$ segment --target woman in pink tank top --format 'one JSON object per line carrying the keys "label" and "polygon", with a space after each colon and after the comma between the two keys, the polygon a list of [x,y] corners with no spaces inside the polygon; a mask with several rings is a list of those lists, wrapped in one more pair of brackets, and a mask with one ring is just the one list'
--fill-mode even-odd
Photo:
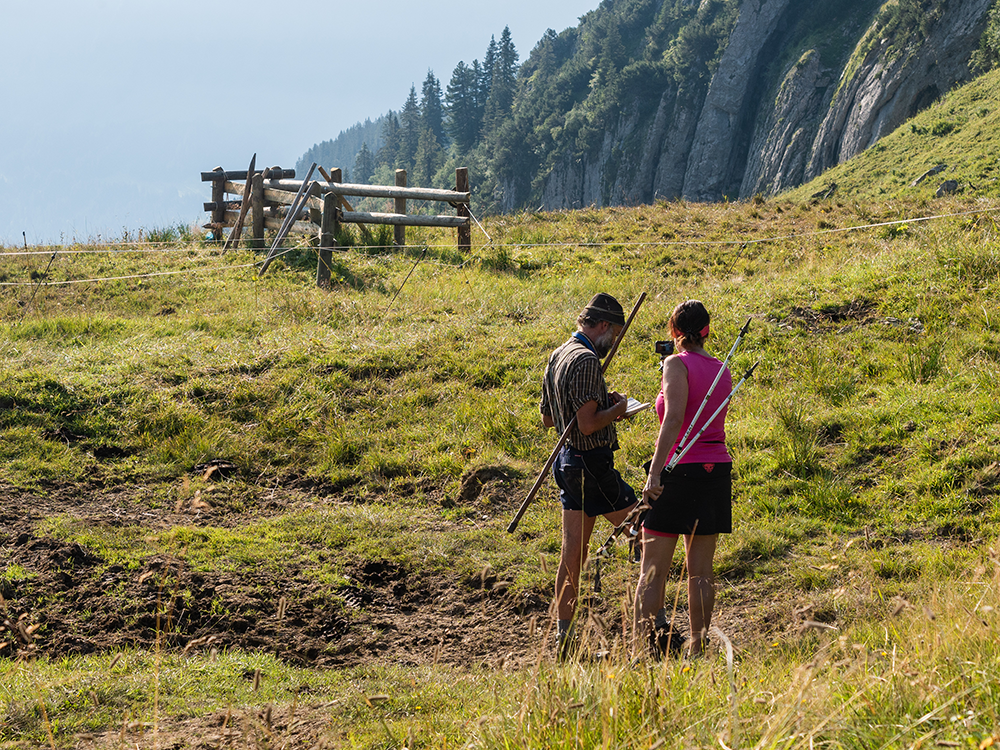
{"label": "woman in pink tank top", "polygon": [[[712,421],[670,474],[663,470],[686,434],[690,442],[731,392],[731,375],[719,360],[709,355],[703,347],[710,331],[708,311],[700,301],[689,300],[675,307],[669,325],[677,353],[664,359],[662,386],[656,405],[661,424],[642,499],[651,506],[643,521],[641,570],[635,596],[633,639],[633,657],[652,651],[657,657],[667,650],[679,649],[682,638],[667,624],[663,594],[678,538],[683,535],[688,571],[688,605],[690,624],[689,655],[698,656],[704,651],[715,600],[713,562],[719,533],[731,533],[731,459],[725,445],[725,409]],[[693,427],[691,422],[716,378],[718,382]]]}

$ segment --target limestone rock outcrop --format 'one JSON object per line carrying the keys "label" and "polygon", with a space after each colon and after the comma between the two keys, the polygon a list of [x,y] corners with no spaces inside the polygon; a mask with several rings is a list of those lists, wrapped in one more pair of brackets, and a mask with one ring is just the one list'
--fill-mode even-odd
{"label": "limestone rock outcrop", "polygon": [[[872,25],[875,15],[852,27],[854,49],[835,65],[814,49],[803,48],[793,63],[779,64],[788,50],[788,35],[801,8],[789,0],[745,0],[712,78],[699,96],[681,96],[675,84],[645,96],[660,96],[654,113],[639,117],[640,108],[625,102],[615,127],[608,129],[598,153],[562,157],[541,180],[541,202],[544,209],[647,203],[660,198],[711,201],[773,194],[803,183],[868,148],[953,87],[971,78],[967,61],[981,38],[991,0],[965,0],[943,3],[934,18],[929,19],[923,36],[895,49]],[[529,198],[512,190],[503,199],[510,209],[522,205]]]}

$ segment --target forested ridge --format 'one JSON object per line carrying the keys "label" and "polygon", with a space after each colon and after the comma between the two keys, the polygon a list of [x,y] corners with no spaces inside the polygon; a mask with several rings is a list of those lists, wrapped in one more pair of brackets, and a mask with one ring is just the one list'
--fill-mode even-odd
{"label": "forested ridge", "polygon": [[[960,4],[952,0],[904,0],[884,6],[877,0],[833,0],[821,4],[791,0],[765,0],[755,5],[735,0],[606,0],[561,34],[549,29],[522,63],[508,27],[492,38],[481,60],[459,61],[445,86],[431,69],[419,89],[414,85],[400,108],[310,149],[299,162],[300,171],[313,161],[343,168],[348,181],[392,184],[394,169],[407,169],[410,185],[453,186],[455,167],[468,166],[475,195],[474,210],[489,212],[542,208],[646,203],[659,198],[738,198],[741,192],[775,193],[796,185],[852,154],[822,120],[853,80],[880,65],[886,69],[912,51],[936,42],[933,36]],[[905,114],[910,117],[956,83],[996,65],[1000,26],[996,6],[987,14],[976,9],[974,40],[962,39],[954,53],[965,57],[956,72],[917,88]],[[725,152],[714,169],[698,168],[698,137],[711,138],[710,119],[722,110],[731,127],[717,136],[723,143],[701,143],[702,150]],[[759,154],[771,139],[773,151],[786,160],[799,149],[802,155],[792,166],[761,162]],[[811,103],[808,113],[790,113],[779,108],[781,96],[792,90],[792,99]],[[853,135],[863,149],[886,133]],[[795,115],[801,119],[787,134],[779,131]],[[900,116],[891,112],[872,115],[891,123]],[[746,77],[735,81],[726,64]],[[725,99],[727,85],[740,91]],[[974,0],[985,9],[992,0]]]}

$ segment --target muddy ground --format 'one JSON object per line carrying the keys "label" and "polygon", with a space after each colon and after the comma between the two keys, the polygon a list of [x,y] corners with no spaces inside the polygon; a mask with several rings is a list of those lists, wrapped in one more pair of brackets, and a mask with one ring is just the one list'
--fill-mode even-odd
{"label": "muddy ground", "polygon": [[[61,488],[40,494],[6,490],[0,509],[0,553],[4,568],[17,565],[25,574],[0,580],[4,630],[0,634],[0,659],[83,654],[159,646],[188,654],[234,648],[267,652],[298,666],[336,668],[380,662],[405,665],[440,664],[516,669],[554,655],[553,639],[544,637],[550,622],[548,593],[514,595],[495,571],[471,580],[418,575],[376,559],[361,563],[349,571],[352,586],[332,592],[291,566],[281,576],[248,569],[235,574],[194,571],[180,558],[163,555],[151,556],[138,571],[111,565],[84,546],[62,542],[39,531],[39,521],[52,516],[69,516],[104,525],[161,529],[177,526],[243,524],[251,519],[220,510],[196,514],[158,510],[133,495],[97,489]],[[789,602],[761,601],[760,592],[722,581],[719,588],[729,588],[715,622],[738,646],[794,626],[793,608]],[[159,728],[176,734],[173,747],[212,746],[257,730],[268,717],[246,714],[235,718],[205,717]],[[610,646],[622,633],[620,596],[609,602],[594,594],[588,602],[594,636],[588,642],[594,650]],[[485,475],[461,488],[469,496],[488,490],[503,513],[515,511],[523,490],[499,476]],[[305,495],[275,493],[253,513],[285,513],[306,502]],[[302,746],[312,746],[322,732],[306,720],[311,710],[300,706],[299,715],[286,725],[286,738],[294,730],[302,734]],[[80,747],[120,744],[121,736],[76,738]],[[214,745],[206,737],[220,738]]]}

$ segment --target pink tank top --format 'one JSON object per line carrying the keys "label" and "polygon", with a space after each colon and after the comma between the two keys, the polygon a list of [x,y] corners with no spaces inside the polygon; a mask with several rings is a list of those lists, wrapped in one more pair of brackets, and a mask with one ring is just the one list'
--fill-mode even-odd
{"label": "pink tank top", "polygon": [[[688,396],[683,423],[677,438],[677,443],[684,436],[692,419],[704,400],[705,395],[722,366],[722,362],[710,356],[692,352],[682,352],[677,355],[686,367],[688,375]],[[682,463],[723,463],[732,461],[725,445],[725,418],[728,410],[724,408],[682,459]],[[731,375],[727,367],[688,437],[688,443],[728,396],[732,388]],[[661,424],[665,414],[665,400],[662,387],[654,406]],[[676,441],[668,457],[668,461],[677,449]]]}

